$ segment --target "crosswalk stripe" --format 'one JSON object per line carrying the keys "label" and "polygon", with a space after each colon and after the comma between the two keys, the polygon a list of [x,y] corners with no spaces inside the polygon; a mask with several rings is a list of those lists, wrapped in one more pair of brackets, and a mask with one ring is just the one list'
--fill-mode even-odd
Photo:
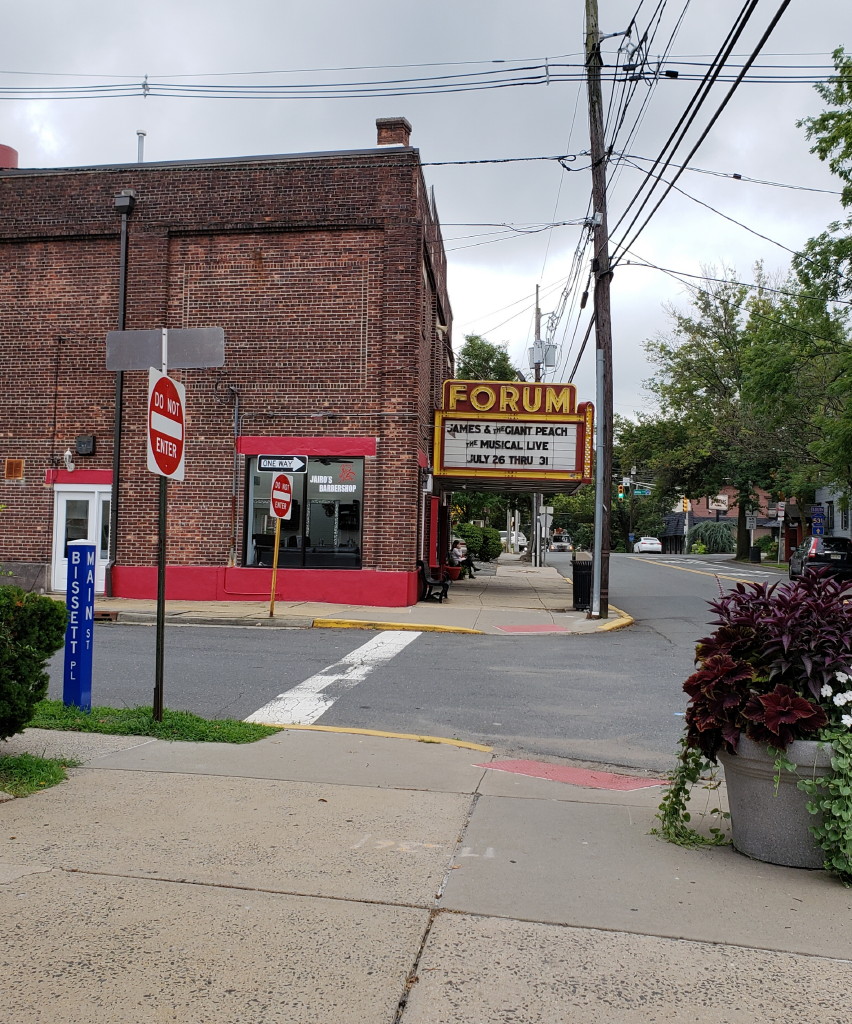
{"label": "crosswalk stripe", "polygon": [[414,631],[384,631],[336,662],[278,696],[247,717],[244,721],[276,725],[308,725],[313,723],[327,711],[341,694],[362,682],[379,665],[390,660],[422,633]]}

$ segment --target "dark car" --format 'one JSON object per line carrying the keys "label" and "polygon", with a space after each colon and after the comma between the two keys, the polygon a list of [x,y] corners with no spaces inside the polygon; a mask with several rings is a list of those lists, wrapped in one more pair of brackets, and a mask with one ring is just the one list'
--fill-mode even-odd
{"label": "dark car", "polygon": [[813,536],[806,539],[803,544],[793,550],[790,556],[788,571],[790,579],[800,577],[805,571],[820,568],[828,569],[832,575],[852,577],[852,540],[845,537],[831,537]]}

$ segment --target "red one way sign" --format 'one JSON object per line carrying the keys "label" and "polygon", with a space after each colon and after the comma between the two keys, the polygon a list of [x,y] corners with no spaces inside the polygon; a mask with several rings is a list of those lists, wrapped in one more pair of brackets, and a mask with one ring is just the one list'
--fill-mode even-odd
{"label": "red one way sign", "polygon": [[184,479],[185,463],[185,387],[154,368],[149,368],[147,468],[150,472],[181,481]]}

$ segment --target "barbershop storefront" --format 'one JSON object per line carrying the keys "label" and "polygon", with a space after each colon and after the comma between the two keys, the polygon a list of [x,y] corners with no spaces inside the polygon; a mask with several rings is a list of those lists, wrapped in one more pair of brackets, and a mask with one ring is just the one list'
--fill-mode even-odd
{"label": "barbershop storefront", "polygon": [[[278,567],[352,569],[361,569],[364,460],[359,458],[310,457],[298,471],[285,473],[290,482],[292,501],[289,517],[281,520]],[[273,456],[254,456],[249,459],[246,476],[247,493],[245,506],[248,511],[244,558],[245,566],[272,567],[276,519],[271,510],[271,486],[283,469],[289,469],[292,460]]]}

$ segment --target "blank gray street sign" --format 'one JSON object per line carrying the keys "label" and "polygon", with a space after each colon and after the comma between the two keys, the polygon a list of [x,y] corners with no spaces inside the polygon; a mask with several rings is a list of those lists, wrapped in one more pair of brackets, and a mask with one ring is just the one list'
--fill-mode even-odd
{"label": "blank gray street sign", "polygon": [[[224,330],[223,327],[168,329],[168,369],[197,368],[207,368],[223,366],[225,361]],[[161,365],[162,329],[111,331],[107,333],[106,354],[106,369],[115,371],[142,370]]]}

